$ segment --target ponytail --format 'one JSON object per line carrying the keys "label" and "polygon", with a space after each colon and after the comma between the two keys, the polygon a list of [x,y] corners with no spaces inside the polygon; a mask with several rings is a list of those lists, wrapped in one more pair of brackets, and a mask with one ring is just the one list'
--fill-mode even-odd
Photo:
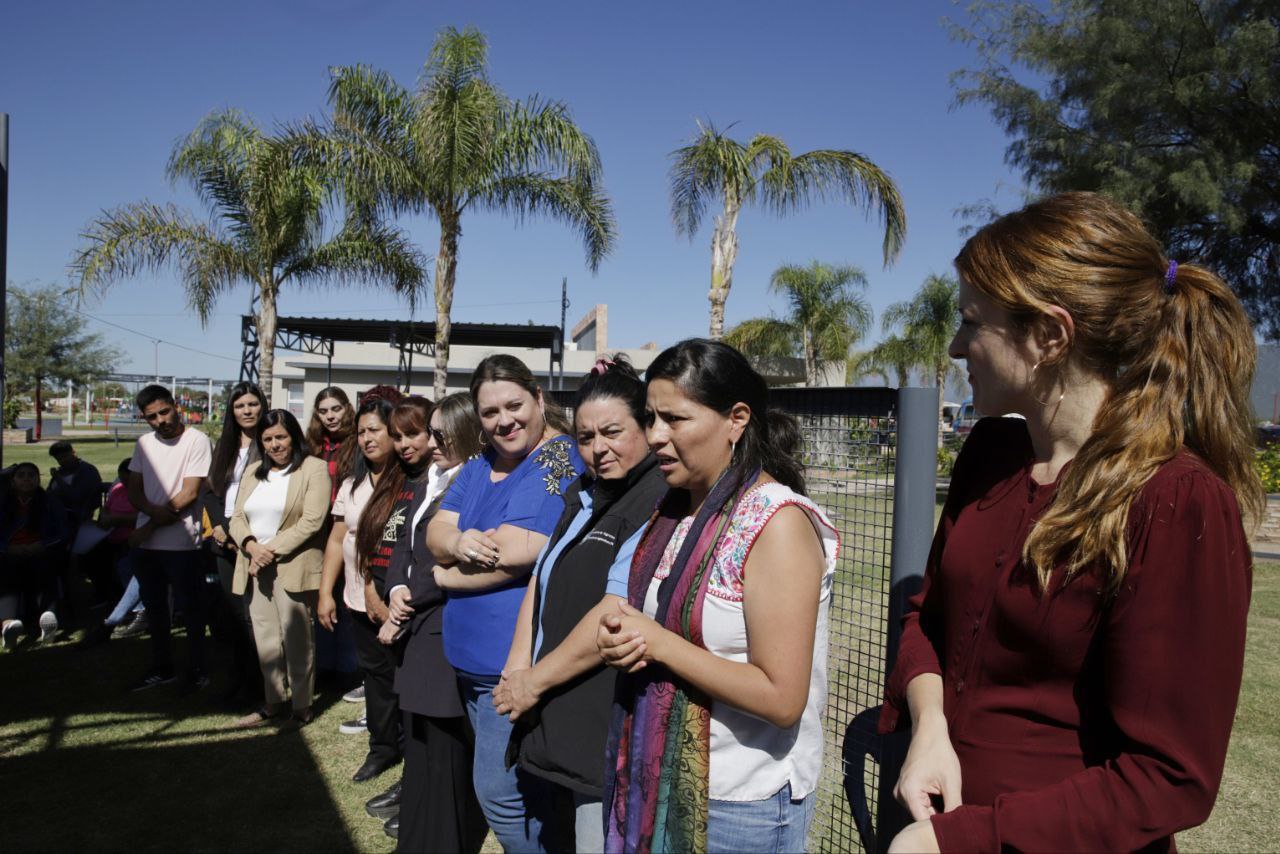
{"label": "ponytail", "polygon": [[1136,217],[1116,204],[1092,193],[1069,193],[1042,201],[1001,218],[973,236],[956,259],[956,267],[964,279],[1010,312],[1018,326],[1027,329],[1048,306],[1062,306],[1073,318],[1075,329],[1071,352],[1081,367],[1107,379],[1112,390],[1095,417],[1092,432],[1062,476],[1054,500],[1027,536],[1022,556],[1045,590],[1056,567],[1069,578],[1096,562],[1111,592],[1118,589],[1128,565],[1126,534],[1132,504],[1156,470],[1186,445],[1232,488],[1246,517],[1258,519],[1263,506],[1260,482],[1253,464],[1253,440],[1248,396],[1257,357],[1252,330],[1240,302],[1220,278],[1201,266],[1170,262]]}

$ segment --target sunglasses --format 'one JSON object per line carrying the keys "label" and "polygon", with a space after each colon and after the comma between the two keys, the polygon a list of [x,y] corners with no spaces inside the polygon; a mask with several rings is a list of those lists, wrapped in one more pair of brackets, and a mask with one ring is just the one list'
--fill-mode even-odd
{"label": "sunglasses", "polygon": [[443,432],[437,429],[428,426],[427,431],[439,447],[444,447],[448,444],[445,436]]}

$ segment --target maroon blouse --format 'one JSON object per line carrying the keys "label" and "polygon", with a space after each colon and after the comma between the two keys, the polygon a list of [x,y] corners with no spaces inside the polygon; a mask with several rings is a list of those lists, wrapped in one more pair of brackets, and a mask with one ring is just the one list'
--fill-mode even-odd
{"label": "maroon blouse", "polygon": [[911,599],[896,664],[888,684],[879,727],[883,733],[910,725],[905,688],[914,677],[928,672],[942,675],[949,734],[962,768],[962,807],[931,818],[942,851],[1173,850],[1173,833],[1204,822],[1216,800],[1241,681],[1253,562],[1233,492],[1202,460],[1185,449],[1157,470],[1131,507],[1127,535],[1129,565],[1121,589],[1109,599],[1096,572],[1083,572],[1064,586],[1058,572],[1044,595],[1019,557],[1026,535],[1053,497],[1056,485],[1038,485],[1030,476],[1033,454],[1024,421],[988,418],[975,426],[958,459],[920,594]]}

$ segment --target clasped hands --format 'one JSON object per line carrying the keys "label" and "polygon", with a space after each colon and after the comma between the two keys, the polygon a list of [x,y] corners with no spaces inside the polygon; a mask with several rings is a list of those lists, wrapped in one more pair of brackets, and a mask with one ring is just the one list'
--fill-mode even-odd
{"label": "clasped hands", "polygon": [[245,552],[249,559],[248,572],[250,576],[256,577],[260,571],[276,561],[277,557],[271,547],[254,540],[250,540],[245,547]]}
{"label": "clasped hands", "polygon": [[470,564],[484,568],[496,567],[500,559],[500,548],[497,542],[493,539],[496,529],[482,531],[475,529],[469,529],[460,532],[450,551],[454,560],[458,563]]}
{"label": "clasped hands", "polygon": [[415,610],[410,604],[411,594],[408,588],[400,585],[390,592],[386,608],[386,617],[379,628],[378,641],[385,645],[390,645],[394,643],[401,630],[401,625],[411,618]]}
{"label": "clasped hands", "polygon": [[617,602],[617,611],[603,613],[597,632],[597,649],[605,664],[628,673],[635,673],[646,667],[649,662],[658,660],[660,656],[655,653],[673,634],[620,598]]}

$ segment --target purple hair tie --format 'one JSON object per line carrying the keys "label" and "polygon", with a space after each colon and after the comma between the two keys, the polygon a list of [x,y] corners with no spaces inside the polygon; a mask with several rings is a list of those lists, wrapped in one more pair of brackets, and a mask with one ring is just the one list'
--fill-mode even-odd
{"label": "purple hair tie", "polygon": [[1165,294],[1172,294],[1175,282],[1178,265],[1177,261],[1171,259],[1168,266],[1165,277],[1164,290]]}
{"label": "purple hair tie", "polygon": [[607,372],[609,368],[613,367],[615,363],[613,361],[603,358],[599,358],[591,370],[591,373],[598,376],[604,376]]}

